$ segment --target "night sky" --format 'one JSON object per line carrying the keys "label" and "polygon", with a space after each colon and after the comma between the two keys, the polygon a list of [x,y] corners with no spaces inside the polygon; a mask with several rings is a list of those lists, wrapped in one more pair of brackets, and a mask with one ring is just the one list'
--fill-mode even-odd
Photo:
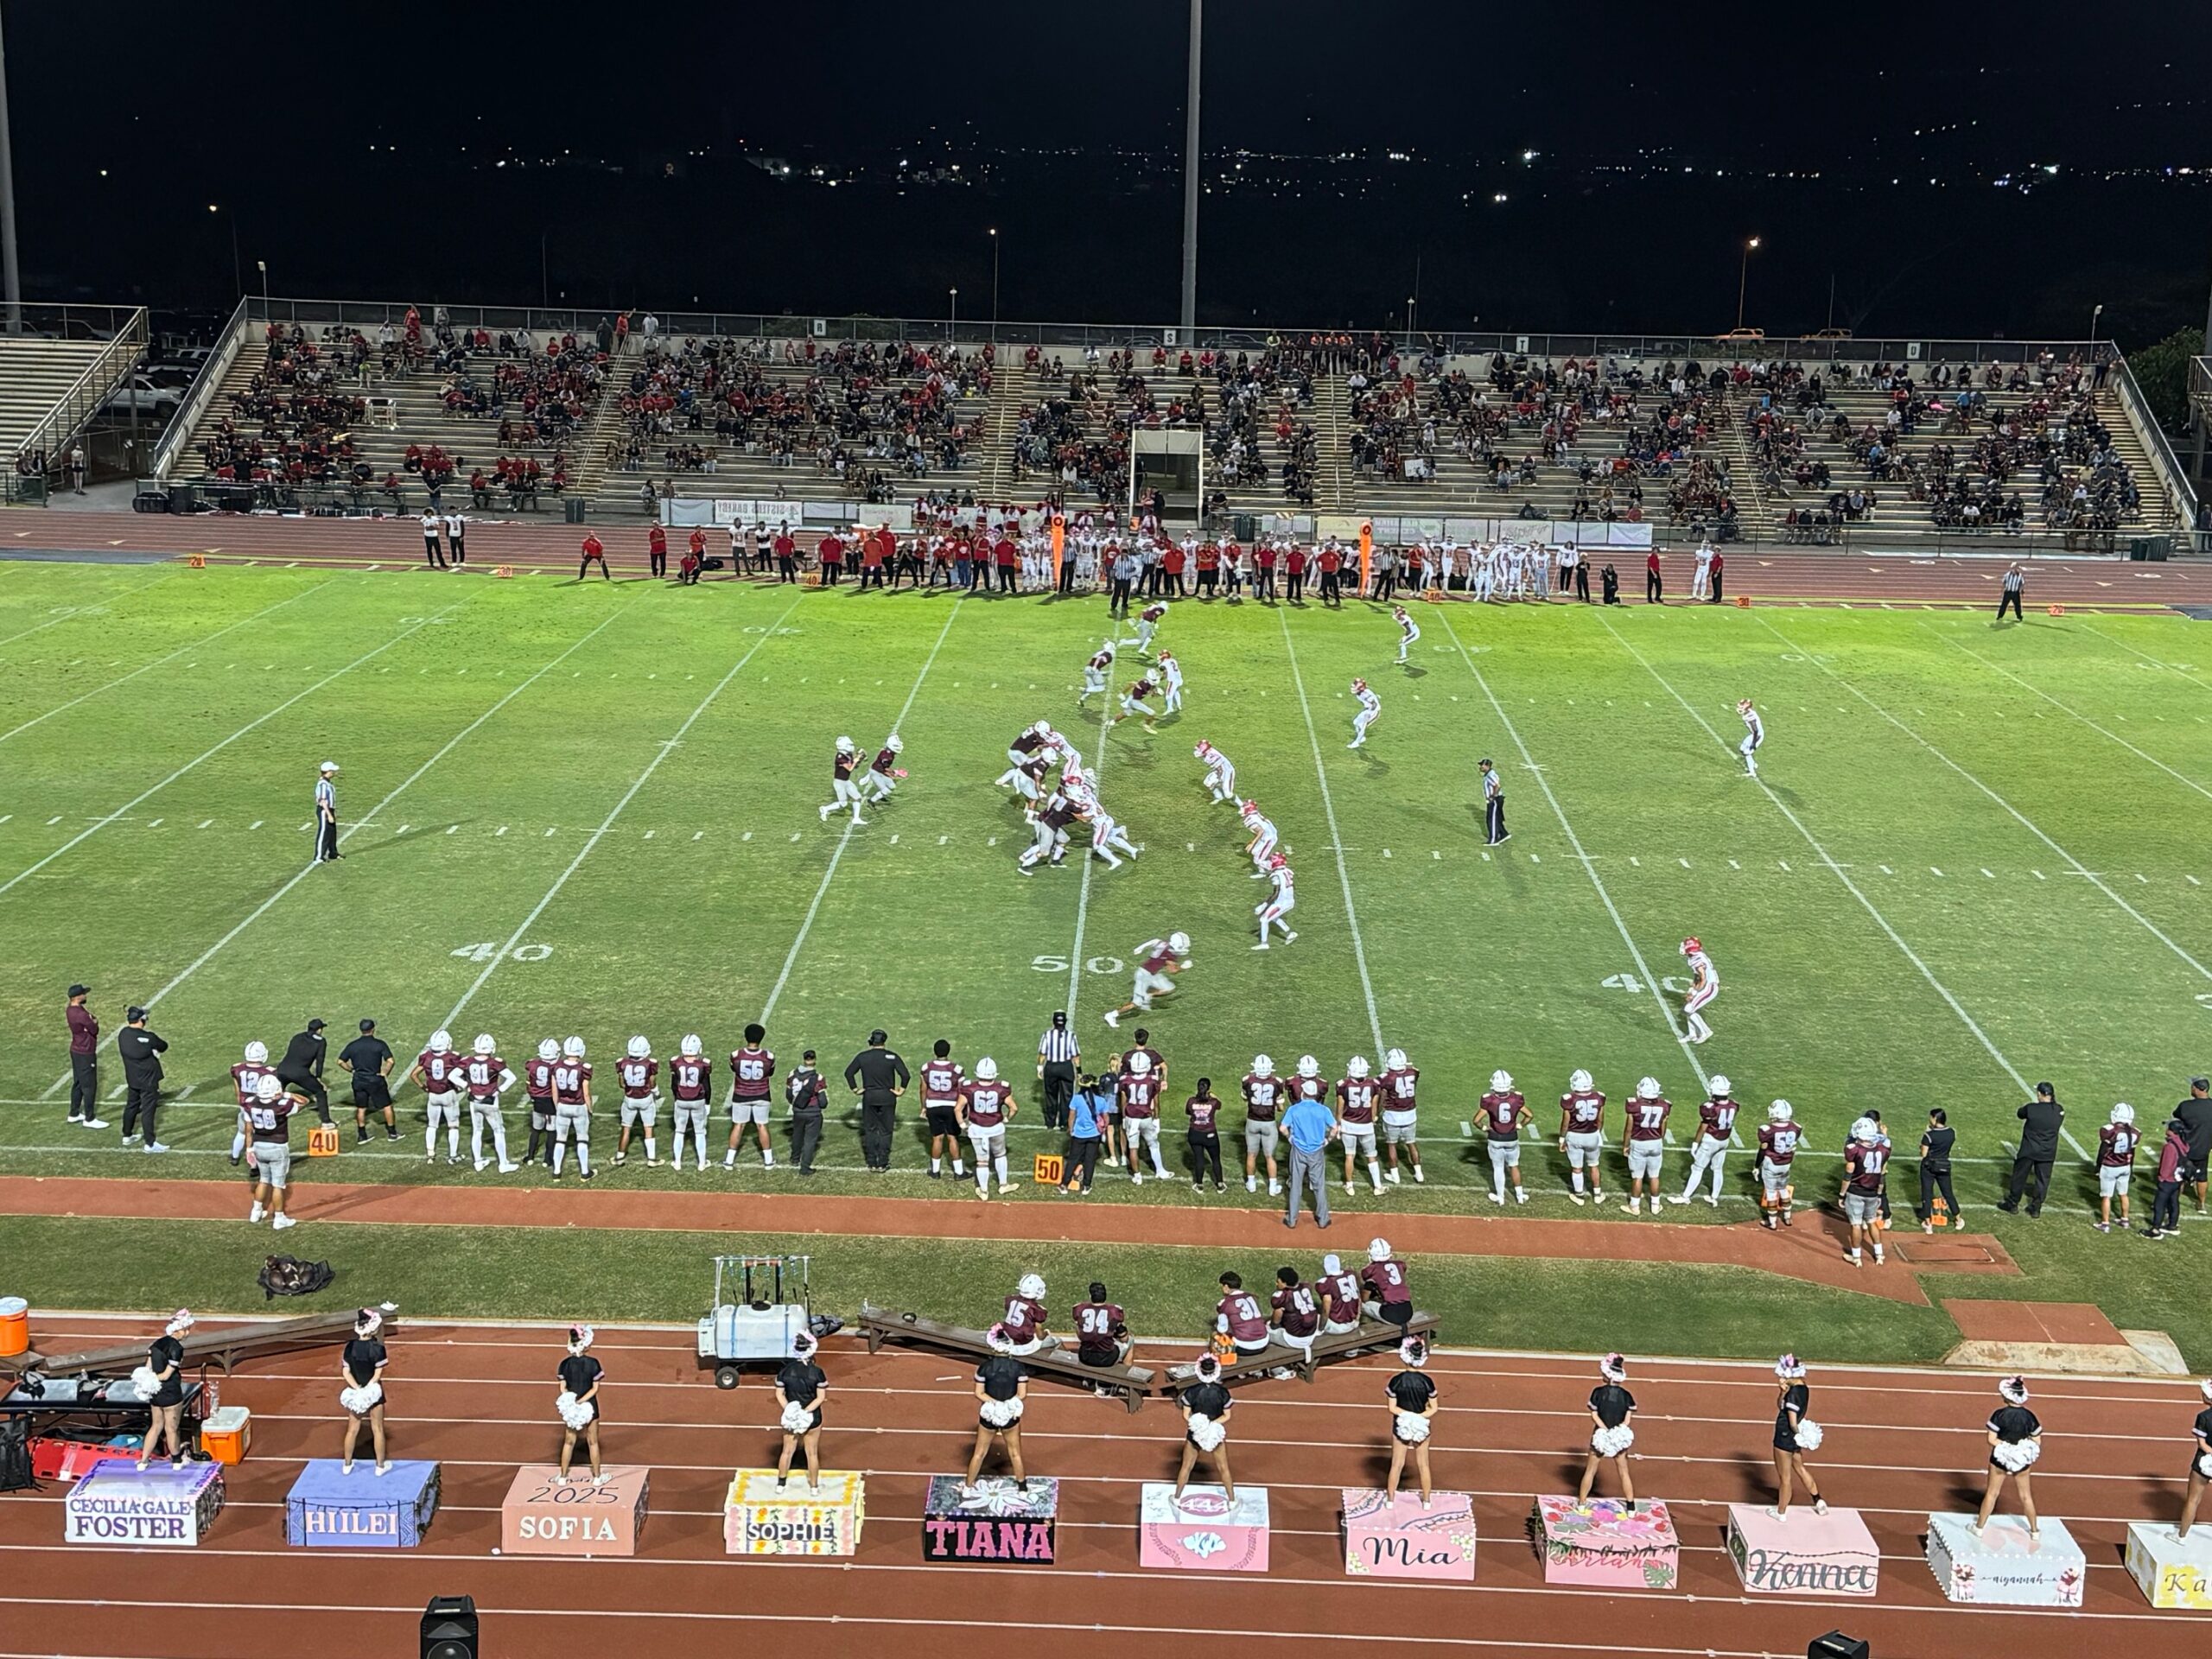
{"label": "night sky", "polygon": [[[779,6],[332,8],[142,5],[9,10],[7,47],[27,292],[225,309],[265,259],[277,295],[938,317],[988,312],[996,226],[1002,317],[1168,322],[1176,310],[1185,6],[1179,0],[1088,6],[835,3]],[[1476,6],[1461,0],[1212,0],[1207,26],[1201,322],[1400,327],[1418,274],[1421,322],[1433,328],[1717,330],[1733,325],[1743,241],[1756,233],[1746,320],[1779,336],[1834,324],[1871,333],[2080,336],[2094,304],[2127,345],[2202,319],[2212,234],[2212,15],[2199,6],[1973,4],[1886,11],[1864,30],[1843,27],[1853,9],[1738,4]]]}

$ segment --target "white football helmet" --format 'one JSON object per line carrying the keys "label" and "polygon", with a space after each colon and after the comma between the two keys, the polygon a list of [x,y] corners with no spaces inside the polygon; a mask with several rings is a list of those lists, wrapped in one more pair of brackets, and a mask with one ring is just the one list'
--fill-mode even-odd
{"label": "white football helmet", "polygon": [[472,1047],[474,1053],[480,1056],[489,1056],[496,1052],[496,1044],[492,1033],[480,1033],[474,1038]]}
{"label": "white football helmet", "polygon": [[1569,1084],[1570,1092],[1586,1094],[1593,1091],[1593,1080],[1590,1072],[1583,1069],[1578,1069],[1570,1075]]}
{"label": "white football helmet", "polygon": [[1033,1273],[1025,1275],[1018,1281],[1017,1289],[1019,1294],[1031,1300],[1040,1300],[1047,1294],[1046,1282],[1039,1275]]}
{"label": "white football helmet", "polygon": [[976,1062],[975,1075],[979,1081],[988,1082],[997,1079],[998,1071],[995,1058],[985,1055]]}
{"label": "white football helmet", "polygon": [[273,1102],[283,1093],[283,1084],[272,1073],[264,1073],[257,1081],[256,1087],[257,1098],[263,1103]]}
{"label": "white football helmet", "polygon": [[1027,734],[1041,738],[1048,736],[1051,731],[1049,722],[1040,720],[1033,723],[1027,729]]}
{"label": "white football helmet", "polygon": [[1129,1053],[1127,1061],[1128,1070],[1134,1075],[1141,1077],[1148,1074],[1151,1069],[1150,1055],[1141,1050]]}
{"label": "white football helmet", "polygon": [[1794,1114],[1791,1103],[1785,1099],[1776,1099],[1770,1103],[1768,1112],[1769,1121],[1777,1123],[1786,1123],[1791,1121]]}
{"label": "white football helmet", "polygon": [[580,1036],[573,1035],[564,1039],[561,1046],[561,1052],[563,1057],[571,1059],[582,1058],[586,1052],[586,1045]]}
{"label": "white football helmet", "polygon": [[1647,1076],[1640,1080],[1637,1086],[1637,1096],[1646,1101],[1660,1097],[1661,1088],[1657,1079]]}
{"label": "white football helmet", "polygon": [[560,1046],[555,1039],[548,1039],[542,1041],[538,1047],[538,1056],[540,1059],[550,1061],[560,1057]]}
{"label": "white football helmet", "polygon": [[1107,639],[1102,643],[1102,653],[1111,659],[1117,654],[1117,644],[1113,639]]}
{"label": "white football helmet", "polygon": [[268,1058],[268,1050],[265,1043],[257,1040],[249,1043],[245,1046],[244,1059],[245,1063],[256,1065],[266,1064]]}
{"label": "white football helmet", "polygon": [[2135,1120],[2135,1111],[2131,1104],[2124,1102],[2114,1104],[2110,1114],[2110,1122],[2117,1124],[2132,1125]]}
{"label": "white football helmet", "polygon": [[1297,1064],[1298,1075],[1302,1077],[1311,1078],[1319,1076],[1319,1068],[1318,1060],[1311,1054],[1301,1056]]}
{"label": "white football helmet", "polygon": [[452,1046],[450,1033],[444,1028],[433,1033],[429,1040],[429,1046],[431,1052],[440,1053],[450,1052]]}
{"label": "white football helmet", "polygon": [[649,1057],[652,1052],[652,1045],[645,1036],[640,1034],[632,1036],[627,1046],[627,1054],[633,1058],[642,1058]]}
{"label": "white football helmet", "polygon": [[1252,1063],[1253,1076],[1262,1078],[1271,1077],[1274,1073],[1274,1063],[1270,1056],[1262,1053],[1255,1056]]}
{"label": "white football helmet", "polygon": [[1365,1078],[1369,1072],[1369,1064],[1365,1057],[1355,1055],[1347,1062],[1347,1076],[1354,1079]]}
{"label": "white football helmet", "polygon": [[849,753],[855,752],[855,747],[852,739],[848,735],[840,735],[836,741],[836,747],[838,753]]}
{"label": "white football helmet", "polygon": [[1404,1070],[1407,1066],[1408,1061],[1405,1052],[1401,1048],[1394,1048],[1389,1050],[1386,1056],[1386,1068],[1392,1071]]}
{"label": "white football helmet", "polygon": [[1497,1093],[1506,1093],[1512,1090],[1514,1081],[1510,1072],[1502,1069],[1494,1071],[1490,1080],[1491,1091]]}
{"label": "white football helmet", "polygon": [[903,753],[903,741],[895,733],[887,737],[885,747],[895,754]]}
{"label": "white football helmet", "polygon": [[1872,1118],[1862,1116],[1854,1120],[1850,1128],[1849,1136],[1852,1141],[1870,1143],[1878,1139],[1880,1132],[1879,1127]]}
{"label": "white football helmet", "polygon": [[682,1039],[679,1052],[687,1057],[696,1057],[704,1051],[702,1039],[697,1034],[688,1034]]}
{"label": "white football helmet", "polygon": [[1370,1262],[1378,1263],[1390,1259],[1392,1254],[1389,1241],[1379,1236],[1371,1240],[1368,1248],[1368,1252]]}
{"label": "white football helmet", "polygon": [[1194,746],[1193,757],[1203,760],[1208,758],[1212,752],[1212,746],[1206,741],[1201,740]]}
{"label": "white football helmet", "polygon": [[1725,1075],[1714,1074],[1709,1079],[1710,1097],[1718,1100],[1727,1098],[1731,1091],[1731,1081]]}
{"label": "white football helmet", "polygon": [[1168,937],[1167,943],[1170,950],[1179,956],[1187,955],[1191,948],[1191,941],[1187,933],[1179,931],[1172,932]]}

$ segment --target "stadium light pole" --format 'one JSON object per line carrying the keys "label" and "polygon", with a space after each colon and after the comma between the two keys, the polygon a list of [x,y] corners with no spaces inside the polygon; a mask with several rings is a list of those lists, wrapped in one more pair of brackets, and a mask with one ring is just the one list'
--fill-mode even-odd
{"label": "stadium light pole", "polygon": [[1745,327],[1745,301],[1747,293],[1748,264],[1750,252],[1760,247],[1761,238],[1755,235],[1747,239],[1744,246],[1739,276],[1739,299],[1736,328],[1739,331]]}
{"label": "stadium light pole", "polygon": [[1203,0],[1190,0],[1186,103],[1185,152],[1180,312],[1181,337],[1187,345],[1194,333],[1197,288],[1198,203],[1199,200],[1201,49],[1203,22]]}
{"label": "stadium light pole", "polygon": [[958,290],[956,286],[950,289],[950,302],[948,334],[948,345],[954,343],[957,339],[957,300]]}
{"label": "stadium light pole", "polygon": [[2088,344],[2093,347],[2096,341],[2101,317],[2104,306],[2101,302],[2093,308],[2092,319],[2088,334]]}
{"label": "stadium light pole", "polygon": [[4,40],[0,38],[0,291],[4,291],[6,330],[11,334],[22,332],[22,300],[15,193],[6,84]]}
{"label": "stadium light pole", "polygon": [[995,342],[999,317],[1000,270],[1001,242],[998,230],[995,226],[989,228],[988,233],[990,239],[993,257],[992,302],[991,310],[991,339]]}

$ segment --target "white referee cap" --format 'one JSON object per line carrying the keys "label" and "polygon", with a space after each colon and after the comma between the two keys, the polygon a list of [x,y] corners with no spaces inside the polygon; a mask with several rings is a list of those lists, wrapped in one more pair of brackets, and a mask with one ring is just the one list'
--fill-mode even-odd
{"label": "white referee cap", "polygon": [[325,773],[334,772],[340,770],[340,764],[333,760],[325,760],[319,766],[319,771]]}

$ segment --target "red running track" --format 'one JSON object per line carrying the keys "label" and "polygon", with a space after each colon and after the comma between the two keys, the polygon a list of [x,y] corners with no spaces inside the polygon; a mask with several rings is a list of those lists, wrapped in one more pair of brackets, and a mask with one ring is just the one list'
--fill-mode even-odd
{"label": "red running track", "polygon": [[[119,554],[201,555],[211,563],[426,571],[415,518],[356,519],[210,515],[183,518],[124,512],[24,512],[0,520],[0,548],[113,556]],[[2005,552],[2001,538],[1992,538],[1987,556],[1925,558],[1899,551],[1885,554],[1749,547],[1725,550],[1726,589],[1763,601],[1793,603],[1995,605]],[[2154,565],[2085,558],[2031,562],[2025,589],[2030,610],[2052,603],[2117,608],[2212,601],[2212,570],[2182,562]],[[470,569],[509,565],[522,573],[573,576],[584,529],[546,519],[472,521],[467,540]],[[626,515],[588,527],[601,537],[617,576],[643,579],[646,569],[645,524],[641,515]],[[1662,553],[1667,592],[1678,603],[1688,595],[1694,560],[1688,552]],[[1618,560],[1624,602],[1640,603],[1643,587],[1641,559]]]}
{"label": "red running track", "polygon": [[[1405,1654],[1752,1656],[1795,1653],[1830,1627],[1866,1637],[1883,1659],[1934,1654],[2060,1659],[2084,1644],[2152,1642],[2196,1615],[2153,1611],[2120,1566],[2126,1522],[2171,1516],[2197,1395],[2189,1382],[2056,1380],[2036,1391],[2049,1436],[2036,1481],[2044,1513],[2064,1518],[2091,1560],[2084,1608],[2065,1614],[1949,1605],[1923,1562],[1919,1538],[1929,1510],[1970,1508],[1980,1477],[1990,1379],[1918,1371],[1823,1370],[1810,1379],[1828,1438],[1815,1465],[1833,1501],[1860,1509],[1884,1556],[1875,1601],[1745,1598],[1720,1546],[1727,1501],[1764,1501],[1774,1384],[1763,1366],[1637,1362],[1639,1491],[1670,1502],[1682,1540],[1681,1590],[1643,1595],[1547,1586],[1522,1529],[1534,1492],[1573,1490],[1595,1365],[1576,1357],[1440,1353],[1431,1367],[1444,1393],[1434,1452],[1439,1484],[1474,1493],[1482,1539],[1475,1586],[1358,1584],[1344,1576],[1337,1528],[1339,1486],[1375,1484],[1384,1468],[1383,1357],[1325,1370],[1316,1384],[1265,1382],[1240,1390],[1232,1438],[1239,1478],[1273,1494],[1272,1569],[1267,1575],[1177,1576],[1136,1565],[1137,1484],[1173,1478],[1180,1434],[1165,1403],[1138,1413],[1046,1384],[1034,1385],[1023,1433],[1033,1471],[1063,1480],[1058,1562],[1051,1566],[924,1566],[918,1550],[924,1477],[961,1470],[975,1422],[968,1370],[956,1362],[832,1339],[822,1357],[832,1386],[824,1445],[832,1466],[868,1471],[868,1516],[861,1552],[848,1560],[731,1560],[721,1554],[720,1501],[731,1470],[773,1458],[773,1395],[759,1378],[726,1395],[696,1370],[688,1332],[605,1328],[594,1351],[607,1367],[605,1446],[609,1460],[652,1466],[652,1505],[636,1559],[582,1561],[496,1556],[499,1503],[517,1464],[552,1459],[558,1332],[542,1327],[420,1325],[396,1336],[388,1380],[394,1455],[442,1463],[444,1504],[420,1550],[289,1552],[283,1541],[283,1501],[303,1458],[337,1451],[335,1354],[293,1355],[244,1368],[222,1393],[254,1413],[253,1454],[232,1477],[230,1505],[196,1553],[65,1548],[59,1490],[0,1498],[0,1654],[258,1659],[284,1652],[410,1652],[422,1606],[433,1594],[472,1593],[485,1615],[487,1656],[556,1638],[572,1651],[735,1653],[764,1640],[852,1653],[847,1624],[899,1643],[910,1659],[1034,1654],[1044,1624],[1056,1656],[1189,1653],[1195,1637],[1229,1659],[1317,1659],[1347,1637]],[[116,1336],[115,1322],[56,1319],[36,1326],[41,1348]]]}

